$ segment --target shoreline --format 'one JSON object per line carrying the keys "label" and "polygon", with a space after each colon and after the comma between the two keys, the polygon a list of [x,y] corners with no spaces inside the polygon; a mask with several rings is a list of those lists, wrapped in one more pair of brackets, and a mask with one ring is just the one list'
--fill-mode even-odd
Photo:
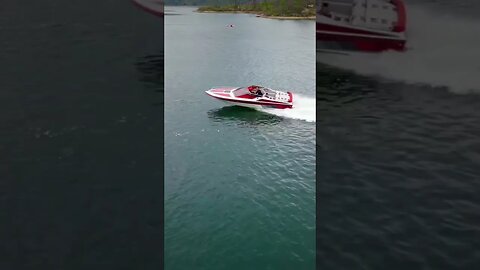
{"label": "shoreline", "polygon": [[197,9],[195,12],[202,13],[230,13],[235,14],[239,13],[240,14],[255,14],[262,18],[270,19],[287,20],[315,20],[317,16],[310,16],[306,17],[300,16],[273,16],[265,15],[261,13],[254,11],[201,11]]}

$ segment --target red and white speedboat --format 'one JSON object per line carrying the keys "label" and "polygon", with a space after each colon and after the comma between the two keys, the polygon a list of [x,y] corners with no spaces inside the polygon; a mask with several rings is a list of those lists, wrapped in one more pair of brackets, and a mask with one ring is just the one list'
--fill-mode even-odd
{"label": "red and white speedboat", "polygon": [[162,0],[131,0],[135,5],[147,12],[160,17],[164,17],[164,1]]}
{"label": "red and white speedboat", "polygon": [[219,99],[231,104],[241,106],[253,108],[268,108],[285,109],[293,107],[293,94],[290,92],[284,92],[264,87],[252,85],[247,87],[235,87],[213,88],[205,92],[210,96]]}
{"label": "red and white speedboat", "polygon": [[406,9],[403,0],[317,0],[317,19],[316,24],[317,50],[321,52],[338,51],[347,51],[378,52],[390,50],[401,51],[405,50],[406,38]]}

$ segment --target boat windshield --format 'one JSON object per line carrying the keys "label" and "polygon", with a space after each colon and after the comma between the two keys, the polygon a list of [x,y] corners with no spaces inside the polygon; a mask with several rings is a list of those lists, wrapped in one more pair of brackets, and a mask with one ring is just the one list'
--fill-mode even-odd
{"label": "boat windshield", "polygon": [[274,97],[276,92],[276,91],[273,90],[265,87],[253,85],[250,86],[242,88],[239,89],[238,93],[244,94],[247,93],[254,96],[259,97]]}
{"label": "boat windshield", "polygon": [[259,89],[251,86],[247,86],[249,87],[242,87],[238,88],[235,90],[233,92],[236,97],[245,96],[243,95],[257,96],[262,96],[258,94],[257,95],[258,90]]}

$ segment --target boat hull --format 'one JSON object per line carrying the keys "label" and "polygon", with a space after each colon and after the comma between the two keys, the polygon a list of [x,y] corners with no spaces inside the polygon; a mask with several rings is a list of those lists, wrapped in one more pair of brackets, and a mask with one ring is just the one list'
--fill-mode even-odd
{"label": "boat hull", "polygon": [[[377,52],[390,51],[406,51],[406,37],[405,33],[406,27],[406,9],[403,0],[376,0],[377,9],[368,7],[365,12],[373,14],[380,11],[379,6],[383,3],[394,8],[396,16],[388,18],[394,25],[388,29],[385,26],[388,20],[382,18],[380,12],[377,19],[374,14],[370,19],[378,21],[384,21],[385,23],[374,26],[358,23],[359,14],[356,14],[357,21],[352,23],[354,16],[352,13],[350,17],[343,14],[343,17],[339,19],[338,15],[325,15],[320,12],[317,16],[316,28],[317,46],[317,50],[340,51]],[[386,10],[389,7],[385,6],[382,10]],[[359,6],[359,2],[355,2],[357,7]],[[361,18],[365,21],[365,17]]]}
{"label": "boat hull", "polygon": [[228,104],[238,106],[256,109],[266,109],[270,108],[277,109],[287,109],[292,108],[292,106],[284,105],[263,105],[252,103],[246,103],[237,101],[227,100],[221,100]]}
{"label": "boat hull", "polygon": [[132,3],[141,9],[153,15],[160,17],[164,17],[164,4],[163,0],[131,0]]}
{"label": "boat hull", "polygon": [[236,88],[217,88],[206,91],[206,94],[212,97],[232,105],[234,105],[251,108],[258,109],[274,108],[275,109],[289,109],[293,107],[293,93],[287,92],[290,97],[289,103],[276,102],[271,100],[252,99],[235,97],[228,93]]}
{"label": "boat hull", "polygon": [[396,51],[402,52],[406,50],[405,41],[370,37],[339,36],[333,35],[325,35],[321,40],[317,41],[317,50],[326,50],[349,51],[371,52]]}
{"label": "boat hull", "polygon": [[387,35],[353,29],[349,29],[345,27],[340,27],[324,24],[317,24],[317,49],[341,50],[350,51],[379,52],[390,50],[399,51],[404,51],[405,49],[406,39],[396,35]]}

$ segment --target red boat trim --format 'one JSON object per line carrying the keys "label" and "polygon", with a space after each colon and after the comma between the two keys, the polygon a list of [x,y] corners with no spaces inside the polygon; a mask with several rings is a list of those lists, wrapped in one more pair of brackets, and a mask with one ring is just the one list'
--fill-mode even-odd
{"label": "red boat trim", "polygon": [[278,103],[274,102],[270,102],[252,101],[238,100],[229,98],[225,98],[217,96],[211,95],[209,96],[211,96],[218,99],[227,101],[240,103],[251,104],[266,106],[279,106],[292,107],[292,105],[290,104]]}
{"label": "red boat trim", "polygon": [[403,51],[405,48],[405,40],[397,40],[385,38],[371,37],[359,37],[344,35],[346,36],[340,36],[335,34],[327,35],[327,34],[322,37],[324,42],[330,41],[344,43],[349,44],[358,50],[363,51],[369,51],[373,52],[374,51],[378,52],[388,50],[392,50]]}
{"label": "red boat trim", "polygon": [[396,6],[397,10],[397,16],[398,18],[397,23],[394,28],[393,31],[396,32],[404,32],[406,29],[406,8],[404,3],[403,0],[394,0],[390,1]]}
{"label": "red boat trim", "polygon": [[143,10],[147,12],[156,16],[163,17],[164,17],[164,12],[153,9],[141,4],[138,0],[131,0],[131,2],[138,7]]}
{"label": "red boat trim", "polygon": [[388,33],[373,31],[365,30],[354,28],[354,26],[345,26],[335,25],[324,23],[318,23],[317,21],[316,28],[317,33],[320,31],[339,32],[339,34],[345,33],[360,34],[374,35],[381,36],[396,36],[396,33]]}
{"label": "red boat trim", "polygon": [[289,100],[288,101],[289,103],[293,103],[293,94],[291,92],[287,92],[287,93],[289,96]]}
{"label": "red boat trim", "polygon": [[347,33],[342,33],[330,31],[327,31],[317,30],[317,34],[319,33],[325,35],[330,35],[347,36],[354,37],[369,38],[376,39],[401,40],[405,40],[404,38],[400,37],[389,36],[381,35],[370,34],[368,35],[363,34]]}

